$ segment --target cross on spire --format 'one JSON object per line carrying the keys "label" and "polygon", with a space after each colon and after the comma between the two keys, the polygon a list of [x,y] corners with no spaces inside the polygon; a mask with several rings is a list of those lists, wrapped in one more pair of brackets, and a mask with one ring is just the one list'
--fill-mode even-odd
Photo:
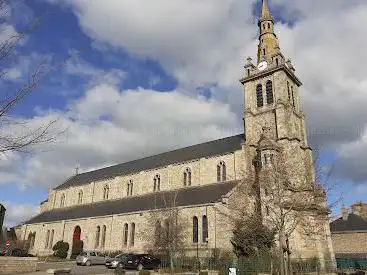
{"label": "cross on spire", "polygon": [[75,175],[78,175],[79,173],[79,169],[80,167],[79,163],[77,163],[75,169]]}

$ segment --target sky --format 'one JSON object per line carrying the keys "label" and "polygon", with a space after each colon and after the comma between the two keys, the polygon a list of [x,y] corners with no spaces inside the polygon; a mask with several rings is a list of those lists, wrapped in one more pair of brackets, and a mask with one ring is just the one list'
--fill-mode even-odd
{"label": "sky", "polygon": [[[1,90],[14,89],[26,81],[40,62],[47,60],[50,70],[31,95],[21,102],[11,113],[12,119],[27,122],[32,128],[56,119],[53,131],[60,133],[54,142],[35,148],[29,153],[9,152],[0,156],[0,201],[7,209],[5,226],[13,226],[25,220],[39,211],[39,203],[47,198],[48,189],[57,186],[75,173],[75,166],[83,172],[194,144],[241,133],[243,110],[243,90],[238,80],[244,75],[243,67],[248,56],[255,60],[257,46],[259,1],[251,0],[92,0],[31,0],[15,1],[9,13],[2,16],[0,40],[4,41],[15,32],[20,32],[36,20],[41,21],[15,48],[17,58],[6,66],[7,74]],[[323,164],[333,167],[331,181],[334,188],[330,194],[330,202],[340,198],[345,205],[367,198],[367,153],[367,111],[365,105],[367,101],[367,79],[363,61],[367,59],[367,37],[364,32],[367,21],[367,2],[363,0],[268,0],[276,22],[275,29],[283,54],[291,59],[297,74],[303,83],[300,94],[311,144]],[[8,126],[1,125],[1,131],[6,131]]]}

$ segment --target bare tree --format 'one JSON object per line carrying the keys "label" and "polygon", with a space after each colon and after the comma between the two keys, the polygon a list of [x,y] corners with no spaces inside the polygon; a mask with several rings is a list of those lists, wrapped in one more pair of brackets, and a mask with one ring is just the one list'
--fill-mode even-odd
{"label": "bare tree", "polygon": [[9,85],[10,74],[14,64],[20,61],[23,57],[19,54],[18,49],[22,44],[35,30],[41,23],[43,17],[39,17],[31,19],[22,30],[14,30],[7,22],[12,12],[23,1],[17,0],[0,0],[0,78],[2,90],[0,100],[0,153],[10,152],[8,151],[28,152],[38,145],[53,141],[62,131],[56,130],[56,125],[57,119],[41,122],[37,126],[34,122],[22,119],[14,115],[16,108],[20,106],[22,102],[34,92],[41,83],[45,76],[59,68],[59,66],[51,66],[50,57],[45,57],[35,63],[28,76],[17,79]]}
{"label": "bare tree", "polygon": [[144,237],[147,241],[147,249],[155,251],[168,257],[171,269],[174,268],[174,263],[180,252],[184,249],[185,243],[187,225],[185,219],[178,206],[178,202],[179,190],[168,192],[159,192],[154,194],[153,207],[147,220],[148,228]]}
{"label": "bare tree", "polygon": [[296,233],[304,236],[308,240],[321,241],[327,238],[325,227],[329,222],[329,209],[326,203],[326,192],[321,183],[316,181],[322,179],[328,181],[330,174],[313,174],[315,163],[296,162],[293,158],[289,157],[293,152],[285,152],[284,148],[270,138],[264,133],[259,143],[257,158],[255,162],[255,191],[260,213],[263,217],[264,223],[277,233],[279,253],[278,255],[281,274],[287,274],[291,273],[290,255],[292,252],[289,243],[289,238]]}

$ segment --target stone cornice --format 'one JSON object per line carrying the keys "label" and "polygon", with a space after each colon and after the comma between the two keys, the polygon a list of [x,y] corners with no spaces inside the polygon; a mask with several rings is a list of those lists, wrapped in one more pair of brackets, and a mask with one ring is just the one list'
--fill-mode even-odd
{"label": "stone cornice", "polygon": [[257,70],[251,75],[240,79],[240,81],[243,85],[248,82],[259,79],[260,78],[265,77],[274,73],[281,70],[285,71],[288,76],[296,83],[298,87],[302,85],[302,83],[296,75],[284,64],[280,64],[277,66],[272,66],[270,65],[267,70],[261,71]]}

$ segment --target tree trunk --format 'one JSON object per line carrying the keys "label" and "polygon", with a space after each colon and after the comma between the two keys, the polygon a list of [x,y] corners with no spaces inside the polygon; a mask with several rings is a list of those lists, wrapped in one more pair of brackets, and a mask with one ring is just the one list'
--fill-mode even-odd
{"label": "tree trunk", "polygon": [[286,275],[285,272],[284,260],[283,247],[283,234],[281,231],[279,234],[279,263],[280,275]]}

